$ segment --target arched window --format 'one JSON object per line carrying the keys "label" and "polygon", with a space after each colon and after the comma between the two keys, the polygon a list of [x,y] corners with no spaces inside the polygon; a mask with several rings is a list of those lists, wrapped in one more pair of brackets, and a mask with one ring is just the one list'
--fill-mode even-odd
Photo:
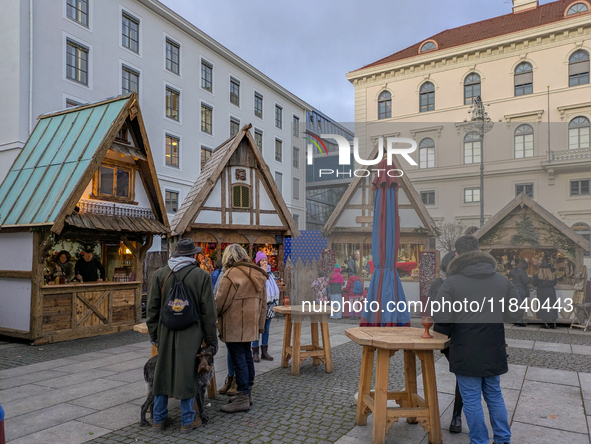
{"label": "arched window", "polygon": [[533,72],[532,65],[526,62],[522,62],[516,67],[514,75],[515,95],[516,96],[531,94],[533,93]]}
{"label": "arched window", "polygon": [[437,49],[437,47],[435,43],[430,41],[425,43],[424,43],[421,48],[420,51],[422,53],[433,50]]}
{"label": "arched window", "polygon": [[235,185],[232,189],[233,193],[233,197],[232,202],[234,208],[250,208],[250,197],[249,190],[250,190],[248,186],[240,185]]}
{"label": "arched window", "polygon": [[464,138],[464,163],[467,164],[476,163],[480,163],[481,161],[482,140],[479,134],[475,132],[469,132]]}
{"label": "arched window", "polygon": [[435,144],[432,138],[424,138],[419,144],[419,168],[433,168],[435,161]]}
{"label": "arched window", "polygon": [[567,16],[568,16],[579,13],[588,11],[588,7],[586,4],[582,3],[577,3],[572,6],[571,6],[567,12]]}
{"label": "arched window", "polygon": [[580,116],[573,119],[569,124],[569,149],[575,149],[590,148],[590,135],[591,123],[587,117]]}
{"label": "arched window", "polygon": [[464,82],[464,104],[467,105],[472,104],[475,98],[481,95],[481,79],[479,75],[475,73],[470,73],[466,78]]}
{"label": "arched window", "polygon": [[[591,228],[588,224],[581,222],[577,223],[575,223],[572,227],[572,229],[586,239],[586,240],[591,241]],[[589,257],[591,256],[591,252],[585,252],[585,257]]]}
{"label": "arched window", "polygon": [[532,126],[525,124],[520,126],[515,130],[514,139],[514,152],[515,158],[533,157],[534,147],[534,132]]}
{"label": "arched window", "polygon": [[569,59],[569,86],[575,86],[589,83],[590,64],[590,60],[589,55],[586,51],[582,50],[578,50],[571,55]]}
{"label": "arched window", "polygon": [[420,112],[431,111],[435,109],[435,88],[432,82],[426,82],[421,86],[420,91]]}
{"label": "arched window", "polygon": [[378,98],[378,119],[384,119],[391,118],[391,112],[392,104],[391,93],[387,91],[383,91]]}

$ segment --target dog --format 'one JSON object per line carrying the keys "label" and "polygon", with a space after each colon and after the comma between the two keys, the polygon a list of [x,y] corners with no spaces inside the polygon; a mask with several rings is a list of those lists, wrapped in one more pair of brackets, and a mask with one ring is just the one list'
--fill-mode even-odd
{"label": "dog", "polygon": [[[200,417],[202,424],[207,424],[209,419],[205,412],[205,393],[214,373],[214,347],[203,347],[196,356],[196,369],[198,373],[198,392],[195,398],[197,405],[197,410],[196,414]],[[154,402],[153,385],[155,370],[158,354],[148,360],[144,367],[144,379],[147,384],[148,392],[146,400],[141,407],[140,426],[150,426],[150,424],[146,419],[146,414],[149,408],[153,410]]]}

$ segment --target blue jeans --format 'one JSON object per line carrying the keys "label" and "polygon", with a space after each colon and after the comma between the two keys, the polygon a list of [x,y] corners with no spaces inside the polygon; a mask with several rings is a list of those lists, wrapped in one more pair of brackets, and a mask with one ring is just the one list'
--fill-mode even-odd
{"label": "blue jeans", "polygon": [[238,392],[246,393],[250,393],[250,388],[254,383],[255,371],[250,342],[228,342],[226,345],[233,362]]}
{"label": "blue jeans", "polygon": [[[339,308],[338,312],[335,308],[335,311],[331,312],[332,313],[330,317],[334,319],[341,319],[342,317],[342,304],[343,302],[342,293],[337,293],[339,294],[330,294],[330,301],[333,302],[338,302],[339,304]],[[336,309],[336,304],[335,307]]]}
{"label": "blue jeans", "polygon": [[[273,318],[269,319],[266,319],[264,330],[264,332],[262,335],[262,345],[266,346],[268,344],[270,327],[272,319]],[[259,345],[259,341],[257,340],[252,342],[252,346],[254,347],[258,347]]]}
{"label": "blue jeans", "polygon": [[233,363],[231,358],[229,349],[227,345],[226,344],[227,352],[227,360],[228,376],[231,377],[235,376],[235,373]]}
{"label": "blue jeans", "polygon": [[495,443],[510,443],[511,435],[507,412],[500,386],[500,376],[480,377],[472,377],[456,375],[457,381],[464,404],[463,406],[469,431],[470,440],[470,444],[489,444],[489,434],[485,423],[481,397],[483,395],[489,411],[489,416],[493,431],[493,435]]}
{"label": "blue jeans", "polygon": [[[164,395],[155,395],[154,399],[153,416],[154,422],[158,424],[163,422],[168,415],[168,396]],[[182,399],[180,404],[181,408],[181,414],[182,426],[186,426],[192,423],[195,418],[195,412],[193,408],[194,398]]]}

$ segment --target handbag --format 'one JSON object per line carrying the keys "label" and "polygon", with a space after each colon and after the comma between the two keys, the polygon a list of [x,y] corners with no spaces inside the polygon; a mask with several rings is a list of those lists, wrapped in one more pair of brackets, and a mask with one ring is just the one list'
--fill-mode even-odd
{"label": "handbag", "polygon": [[274,312],[273,307],[277,305],[278,304],[274,301],[272,302],[268,302],[267,305],[267,310],[266,319],[270,319],[274,318],[276,313]]}

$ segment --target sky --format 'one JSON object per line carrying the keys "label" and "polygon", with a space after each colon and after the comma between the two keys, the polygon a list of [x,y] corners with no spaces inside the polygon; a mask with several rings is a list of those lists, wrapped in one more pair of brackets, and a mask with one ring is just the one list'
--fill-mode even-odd
{"label": "sky", "polygon": [[[267,0],[159,0],[263,73],[306,102],[338,122],[354,122],[354,87],[346,78],[347,73],[394,53],[447,29],[512,12],[512,0]],[[540,5],[550,1],[541,0]]]}

